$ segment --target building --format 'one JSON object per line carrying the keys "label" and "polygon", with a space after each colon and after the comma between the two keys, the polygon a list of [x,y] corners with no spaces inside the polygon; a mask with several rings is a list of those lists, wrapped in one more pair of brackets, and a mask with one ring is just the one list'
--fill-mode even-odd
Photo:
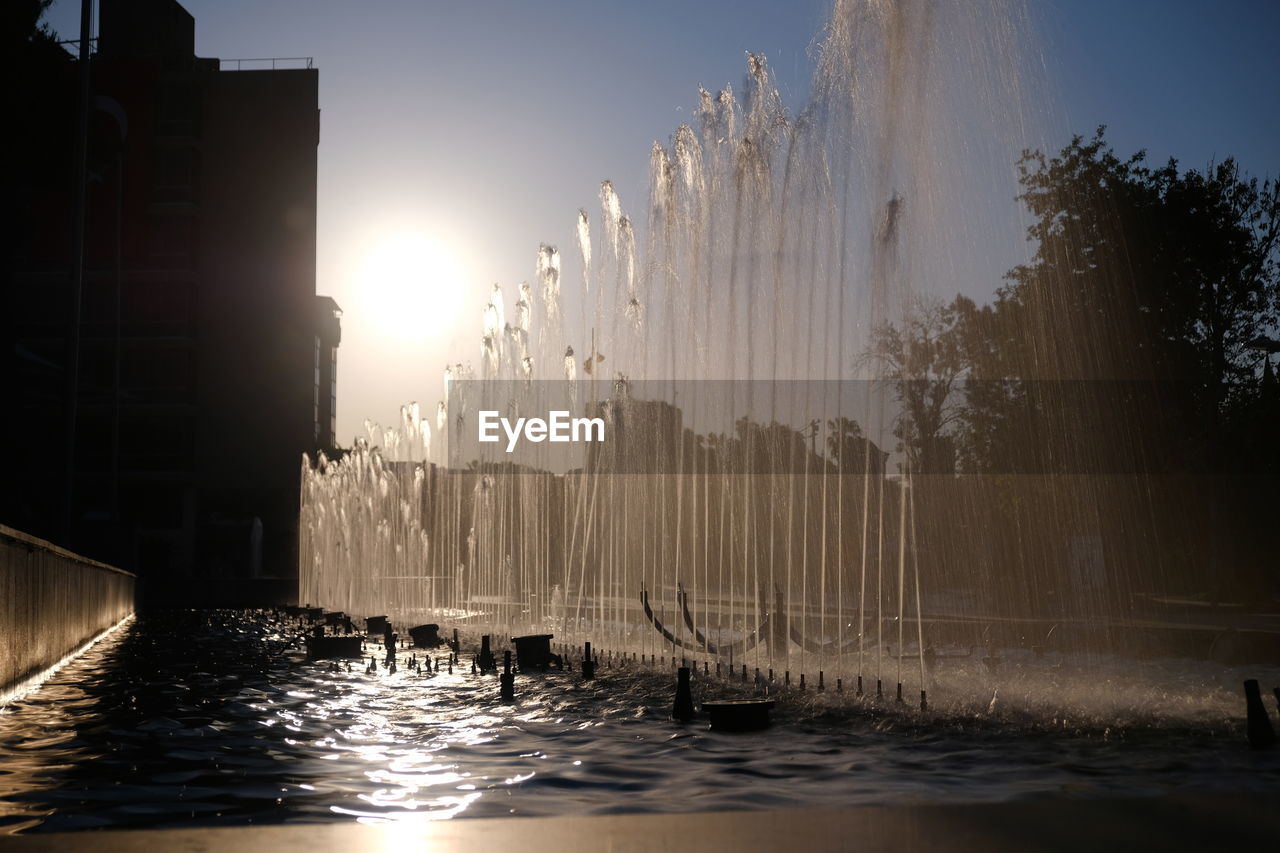
{"label": "building", "polygon": [[28,156],[47,161],[19,183],[15,198],[23,220],[12,236],[7,274],[4,373],[8,446],[19,451],[0,491],[0,521],[140,573],[145,594],[155,599],[198,603],[258,599],[272,586],[291,591],[295,570],[300,454],[333,446],[340,309],[315,291],[317,145],[319,140],[318,74],[308,59],[277,63],[255,70],[194,55],[194,19],[175,0],[101,0],[98,49],[92,57],[86,240],[70,514],[64,512],[70,306],[71,161],[78,63],[69,57],[49,58],[24,71],[38,96],[29,99],[27,121],[34,139]]}
{"label": "building", "polygon": [[315,296],[314,373],[314,414],[313,441],[316,448],[331,448],[337,446],[337,352],[341,337],[341,309],[331,297]]}

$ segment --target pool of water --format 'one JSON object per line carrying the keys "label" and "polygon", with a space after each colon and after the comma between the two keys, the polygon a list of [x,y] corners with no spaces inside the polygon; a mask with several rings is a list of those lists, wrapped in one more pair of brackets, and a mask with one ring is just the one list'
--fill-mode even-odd
{"label": "pool of water", "polygon": [[[502,704],[496,677],[412,671],[366,673],[361,663],[334,673],[326,663],[307,663],[297,643],[300,625],[267,613],[181,611],[143,614],[58,671],[39,687],[0,709],[0,833],[102,828],[718,810],[1063,796],[1157,795],[1171,790],[1280,791],[1280,751],[1251,752],[1245,741],[1239,671],[1175,661],[1079,664],[1063,659],[1012,660],[1002,671],[955,666],[936,675],[929,712],[859,701],[847,693],[775,690],[774,727],[762,733],[735,736],[669,720],[674,674],[635,667],[603,669],[592,683],[571,672],[517,678],[517,702]],[[695,678],[696,699],[756,695],[757,687],[713,678]],[[1258,673],[1268,694],[1277,670]]]}

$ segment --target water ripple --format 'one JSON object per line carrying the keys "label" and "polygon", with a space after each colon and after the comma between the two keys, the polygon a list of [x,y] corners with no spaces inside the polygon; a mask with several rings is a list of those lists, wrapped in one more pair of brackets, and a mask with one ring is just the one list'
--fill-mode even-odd
{"label": "water ripple", "polygon": [[[520,678],[516,704],[499,703],[495,680],[465,673],[420,675],[403,666],[395,675],[330,670],[304,661],[294,641],[299,629],[268,614],[184,611],[145,614],[66,666],[35,691],[0,709],[0,833],[308,821],[424,819],[826,806],[940,799],[997,800],[1023,797],[1145,795],[1186,787],[1214,790],[1280,790],[1280,756],[1251,753],[1243,746],[1242,721],[1203,699],[1169,701],[1177,713],[1153,715],[1147,698],[1114,714],[1066,706],[1031,713],[1015,705],[1003,713],[985,714],[987,683],[972,687],[972,702],[958,689],[930,715],[813,692],[776,694],[775,728],[746,738],[670,722],[670,673],[607,670],[592,684],[566,674]],[[695,678],[696,689],[719,696],[752,695],[748,685]],[[1144,690],[1159,691],[1158,680],[1147,671]]]}

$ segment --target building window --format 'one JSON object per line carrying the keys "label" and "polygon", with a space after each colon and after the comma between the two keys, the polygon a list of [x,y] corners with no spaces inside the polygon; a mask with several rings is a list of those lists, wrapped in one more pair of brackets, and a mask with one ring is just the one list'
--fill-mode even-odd
{"label": "building window", "polygon": [[189,137],[197,134],[199,122],[200,104],[200,96],[195,87],[189,80],[180,78],[162,78],[156,90],[156,136],[161,137]]}
{"label": "building window", "polygon": [[320,413],[321,371],[321,340],[317,334],[314,338],[314,375],[313,396],[314,412],[313,410],[314,440],[318,442],[320,438],[320,426],[321,422]]}
{"label": "building window", "polygon": [[121,321],[126,331],[138,334],[148,333],[188,335],[191,331],[192,319],[193,287],[190,283],[182,281],[128,281],[123,284],[121,299]]}
{"label": "building window", "polygon": [[161,203],[191,203],[196,201],[197,169],[196,152],[189,148],[170,148],[162,147],[155,150],[153,173],[154,177],[153,190],[153,201]]}
{"label": "building window", "polygon": [[143,395],[143,399],[166,397],[171,393],[192,391],[195,386],[195,366],[192,350],[185,344],[152,343],[145,341],[129,341],[122,346],[121,385],[123,389]]}
{"label": "building window", "polygon": [[151,257],[158,259],[164,258],[171,263],[181,261],[189,263],[193,258],[195,251],[195,226],[190,216],[157,216],[152,218],[149,232]]}
{"label": "building window", "polygon": [[337,445],[336,424],[337,371],[337,347],[331,348],[330,371],[330,406],[329,443]]}

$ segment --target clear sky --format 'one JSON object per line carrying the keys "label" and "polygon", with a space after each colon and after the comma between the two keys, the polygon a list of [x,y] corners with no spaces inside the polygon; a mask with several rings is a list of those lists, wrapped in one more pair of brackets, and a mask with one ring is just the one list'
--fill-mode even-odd
{"label": "clear sky", "polygon": [[[743,79],[746,50],[766,53],[787,105],[795,110],[807,95],[812,65],[809,49],[821,30],[830,0],[713,1],[503,0],[446,3],[421,0],[184,0],[196,23],[197,54],[223,58],[313,56],[320,73],[321,137],[319,153],[318,292],[333,296],[345,310],[339,362],[339,438],[346,444],[366,417],[391,424],[402,401],[437,399],[445,362],[476,359],[480,309],[494,281],[510,287],[532,277],[536,250],[542,241],[570,250],[577,208],[598,209],[599,180],[612,179],[625,206],[643,223],[649,147],[689,119],[699,84],[713,90]],[[1122,154],[1145,147],[1158,161],[1172,155],[1191,167],[1233,154],[1254,175],[1280,174],[1280,2],[1276,0],[1030,0],[1052,102],[1045,105],[1048,143],[1056,147],[1102,123]],[[426,270],[431,283],[414,302],[379,284],[414,268]],[[64,38],[76,35],[78,0],[57,0],[48,20]]]}

